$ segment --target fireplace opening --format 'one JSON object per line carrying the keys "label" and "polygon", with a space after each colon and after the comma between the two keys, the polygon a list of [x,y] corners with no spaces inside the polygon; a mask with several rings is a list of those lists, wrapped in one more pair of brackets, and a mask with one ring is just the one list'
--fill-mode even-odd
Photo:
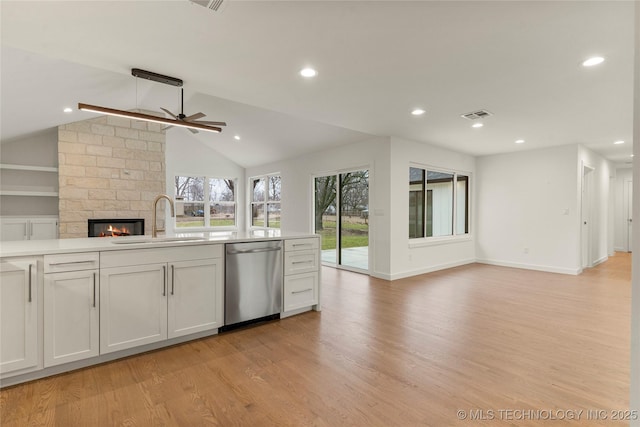
{"label": "fireplace opening", "polygon": [[88,219],[88,237],[114,237],[125,236],[144,235],[144,218],[119,218],[117,219]]}

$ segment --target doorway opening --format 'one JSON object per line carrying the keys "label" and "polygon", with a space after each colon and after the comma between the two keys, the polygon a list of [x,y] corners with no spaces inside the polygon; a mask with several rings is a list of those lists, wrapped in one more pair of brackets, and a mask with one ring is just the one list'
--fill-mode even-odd
{"label": "doorway opening", "polygon": [[367,273],[369,272],[369,171],[365,169],[351,171],[320,176],[314,178],[314,233],[322,235],[322,264]]}

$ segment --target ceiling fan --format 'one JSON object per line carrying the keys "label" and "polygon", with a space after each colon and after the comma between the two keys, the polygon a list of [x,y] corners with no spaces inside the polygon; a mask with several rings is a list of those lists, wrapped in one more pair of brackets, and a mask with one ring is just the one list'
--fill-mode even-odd
{"label": "ceiling fan", "polygon": [[[196,120],[206,116],[204,113],[200,112],[187,116],[184,113],[184,90],[185,89],[181,88],[181,108],[180,113],[176,115],[167,109],[162,107],[159,108],[177,121],[185,122],[185,124],[198,124],[217,127],[220,126],[226,126],[226,122],[210,121],[206,121]],[[195,134],[198,133],[198,130],[193,128],[188,128],[189,131]],[[174,126],[170,125],[161,130],[166,130]]]}
{"label": "ceiling fan", "polygon": [[[165,108],[160,108],[166,113],[173,117],[174,119],[141,113],[110,108],[81,103],[78,103],[78,109],[81,110],[131,119],[163,124],[169,125],[162,130],[175,126],[186,128],[195,134],[200,130],[217,133],[222,131],[221,126],[226,126],[226,122],[200,121],[196,120],[205,116],[205,114],[200,112],[190,116],[183,115],[183,93],[182,91],[181,104],[181,111],[179,115],[175,115]],[[133,76],[174,86],[182,87],[183,81],[180,79],[135,68],[131,70]]]}

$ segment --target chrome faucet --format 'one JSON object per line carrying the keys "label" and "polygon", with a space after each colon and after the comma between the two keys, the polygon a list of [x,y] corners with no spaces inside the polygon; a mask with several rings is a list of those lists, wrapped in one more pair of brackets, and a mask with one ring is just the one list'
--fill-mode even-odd
{"label": "chrome faucet", "polygon": [[169,202],[171,210],[171,217],[175,217],[174,205],[173,201],[168,195],[164,194],[159,194],[154,200],[153,205],[152,228],[152,236],[153,238],[157,237],[157,232],[166,232],[165,228],[158,229],[156,225],[157,219],[157,205],[160,199],[165,198]]}

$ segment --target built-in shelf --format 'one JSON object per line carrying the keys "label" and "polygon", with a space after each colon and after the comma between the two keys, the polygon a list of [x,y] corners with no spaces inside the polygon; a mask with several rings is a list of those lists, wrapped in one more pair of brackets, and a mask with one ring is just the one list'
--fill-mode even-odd
{"label": "built-in shelf", "polygon": [[0,190],[0,196],[27,196],[31,197],[35,196],[42,197],[58,197],[59,193],[58,192],[36,191],[18,191],[4,190]]}
{"label": "built-in shelf", "polygon": [[57,176],[49,175],[58,173],[58,167],[37,166],[18,164],[0,163],[0,171],[7,171],[2,173],[2,186],[0,189],[0,196],[39,197],[59,197],[57,185],[58,181]]}
{"label": "built-in shelf", "polygon": [[57,173],[59,168],[55,167],[33,166],[29,165],[6,164],[0,164],[0,169],[13,170],[35,171],[40,172],[48,172]]}

